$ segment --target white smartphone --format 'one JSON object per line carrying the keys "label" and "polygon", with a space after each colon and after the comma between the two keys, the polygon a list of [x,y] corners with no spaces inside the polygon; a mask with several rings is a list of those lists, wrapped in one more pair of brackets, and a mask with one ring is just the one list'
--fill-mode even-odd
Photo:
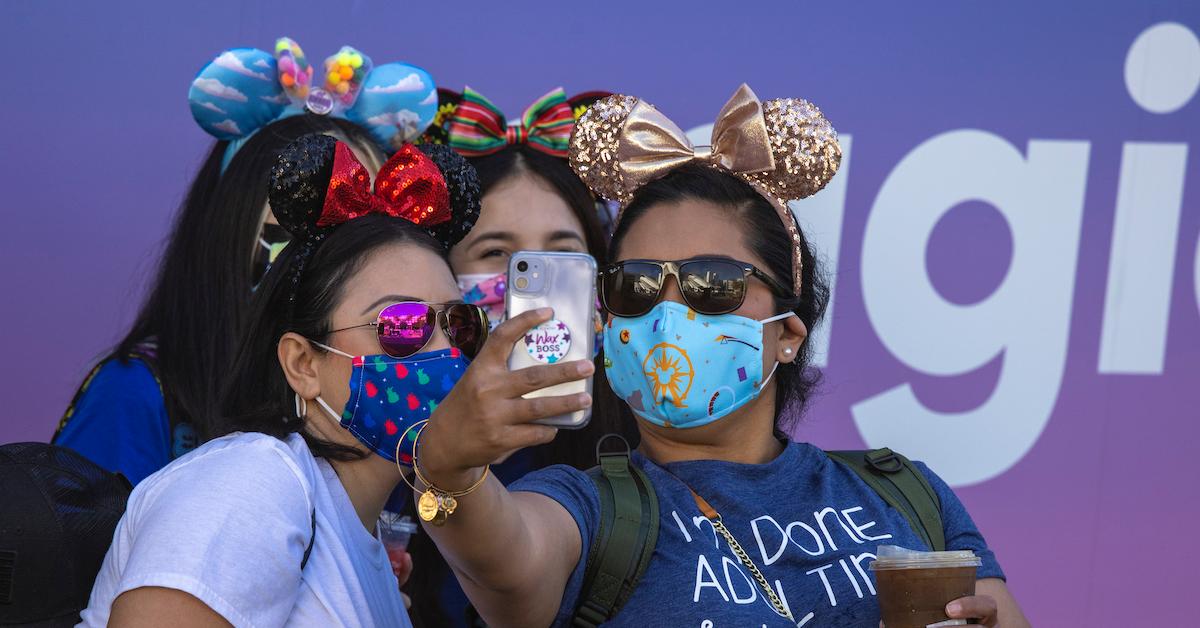
{"label": "white smartphone", "polygon": [[[508,320],[526,311],[547,307],[554,308],[554,318],[526,332],[524,339],[515,345],[508,361],[509,370],[515,370],[532,366],[593,358],[595,341],[597,268],[595,260],[589,255],[582,253],[519,251],[509,259],[506,295],[506,310]],[[524,398],[565,395],[582,392],[592,393],[592,377],[582,380],[556,385],[526,394]],[[588,408],[572,413],[543,419],[538,422],[560,428],[577,429],[587,425],[592,411]]]}

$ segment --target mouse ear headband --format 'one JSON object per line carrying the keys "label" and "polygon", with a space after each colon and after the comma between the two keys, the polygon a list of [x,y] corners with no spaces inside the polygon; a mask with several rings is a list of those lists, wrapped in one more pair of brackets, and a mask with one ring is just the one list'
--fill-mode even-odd
{"label": "mouse ear headband", "polygon": [[223,167],[254,132],[276,120],[307,112],[344,118],[363,126],[386,148],[395,150],[417,138],[433,120],[437,110],[436,86],[428,73],[421,68],[403,63],[390,63],[375,67],[369,57],[348,45],[326,59],[319,70],[311,66],[297,42],[285,37],[276,42],[274,55],[254,48],[240,48],[224,51],[202,69],[192,83],[188,96],[193,117],[203,130],[220,140],[230,140]]}
{"label": "mouse ear headband", "polygon": [[594,101],[611,94],[607,92],[589,92],[569,98],[560,86],[543,95],[527,107],[521,117],[510,121],[490,100],[470,87],[465,87],[462,93],[440,88],[438,92],[439,106],[437,116],[425,136],[432,143],[447,144],[466,157],[472,158],[493,154],[513,145],[526,145],[545,154],[561,158],[567,158],[569,138],[577,120]]}
{"label": "mouse ear headband", "polygon": [[281,153],[270,175],[269,204],[281,226],[288,230],[303,248],[293,260],[292,300],[306,261],[330,232],[339,225],[369,214],[380,214],[406,220],[426,230],[448,250],[469,232],[479,215],[481,194],[475,169],[462,157],[446,146],[404,144],[380,169],[372,186],[369,172],[345,143],[323,134],[305,135],[290,143]]}
{"label": "mouse ear headband", "polygon": [[819,191],[832,179],[840,164],[841,152],[836,133],[817,107],[802,99],[777,99],[761,103],[748,86],[743,84],[723,107],[715,122],[710,146],[693,146],[683,131],[651,105],[633,96],[615,95],[597,101],[579,120],[570,139],[570,163],[577,174],[596,195],[618,202],[623,210],[641,187],[688,163],[700,163],[729,172],[747,182],[774,206],[792,241],[795,294],[800,295],[803,268],[800,244],[800,229],[786,202],[805,198]]}

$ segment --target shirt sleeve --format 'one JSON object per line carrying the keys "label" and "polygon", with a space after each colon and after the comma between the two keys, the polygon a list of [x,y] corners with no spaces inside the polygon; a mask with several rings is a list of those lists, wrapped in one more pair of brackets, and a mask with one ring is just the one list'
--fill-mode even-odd
{"label": "shirt sleeve", "polygon": [[170,428],[162,394],[157,381],[145,363],[135,358],[126,362],[114,358],[100,368],[76,403],[73,414],[54,443],[72,449],[107,470],[121,473],[135,485],[170,462]]}
{"label": "shirt sleeve", "polygon": [[965,507],[950,487],[923,462],[914,462],[918,469],[923,473],[938,496],[941,504],[941,513],[947,550],[972,550],[981,559],[982,564],[977,573],[977,579],[994,578],[1007,579],[995,555],[990,549]]}
{"label": "shirt sleeve", "polygon": [[313,535],[310,490],[295,462],[282,451],[286,445],[267,435],[255,440],[189,456],[136,488],[116,540],[128,544],[126,561],[112,599],[126,591],[149,586],[177,589],[195,597],[236,626],[284,626],[299,595],[303,553]]}
{"label": "shirt sleeve", "polygon": [[553,626],[569,626],[582,590],[587,553],[593,542],[600,517],[599,495],[594,483],[585,473],[567,465],[556,465],[533,472],[509,486],[512,492],[529,492],[543,495],[557,502],[570,513],[578,528],[581,539],[581,553],[564,590],[563,598]]}

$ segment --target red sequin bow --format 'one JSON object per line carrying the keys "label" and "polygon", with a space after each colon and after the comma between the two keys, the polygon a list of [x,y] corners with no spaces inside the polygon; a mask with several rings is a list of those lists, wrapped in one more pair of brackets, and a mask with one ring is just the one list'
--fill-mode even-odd
{"label": "red sequin bow", "polygon": [[429,227],[445,223],[451,219],[450,197],[446,182],[440,170],[432,160],[413,145],[405,144],[384,165],[377,174],[373,192],[367,169],[361,164],[347,145],[340,141],[336,143],[333,171],[317,227],[337,225],[370,213],[378,213],[401,218],[423,227]]}
{"label": "red sequin bow", "polygon": [[569,139],[576,120],[562,88],[557,88],[544,95],[527,108],[518,124],[508,125],[504,114],[482,95],[467,86],[448,126],[449,145],[463,156],[476,157],[494,153],[512,144],[526,144],[540,151],[556,157],[567,158]]}

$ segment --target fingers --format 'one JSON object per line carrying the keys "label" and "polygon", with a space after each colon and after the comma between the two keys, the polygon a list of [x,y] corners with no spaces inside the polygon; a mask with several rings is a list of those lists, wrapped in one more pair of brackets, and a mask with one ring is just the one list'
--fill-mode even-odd
{"label": "fingers", "polygon": [[547,397],[538,397],[527,399],[518,399],[512,403],[509,415],[511,423],[520,424],[528,423],[541,419],[572,413],[590,407],[592,403],[592,397],[586,393],[577,393],[577,394]]}
{"label": "fingers", "polygon": [[553,308],[539,308],[541,309],[527,311],[504,322],[491,331],[488,339],[476,360],[486,355],[487,359],[505,361],[517,341],[522,339],[526,332],[540,324],[549,320],[553,315]]}
{"label": "fingers", "polygon": [[507,440],[514,450],[545,444],[553,441],[557,434],[558,430],[551,426],[531,424],[527,425],[512,426],[509,431]]}
{"label": "fingers", "polygon": [[985,626],[995,626],[997,618],[997,604],[994,598],[984,595],[961,598],[953,601],[946,606],[946,614],[953,619],[982,619]]}
{"label": "fingers", "polygon": [[595,370],[594,364],[588,360],[578,360],[559,364],[534,366],[512,371],[509,378],[509,386],[507,392],[513,397],[518,397],[527,393],[555,385],[579,380],[590,376]]}

